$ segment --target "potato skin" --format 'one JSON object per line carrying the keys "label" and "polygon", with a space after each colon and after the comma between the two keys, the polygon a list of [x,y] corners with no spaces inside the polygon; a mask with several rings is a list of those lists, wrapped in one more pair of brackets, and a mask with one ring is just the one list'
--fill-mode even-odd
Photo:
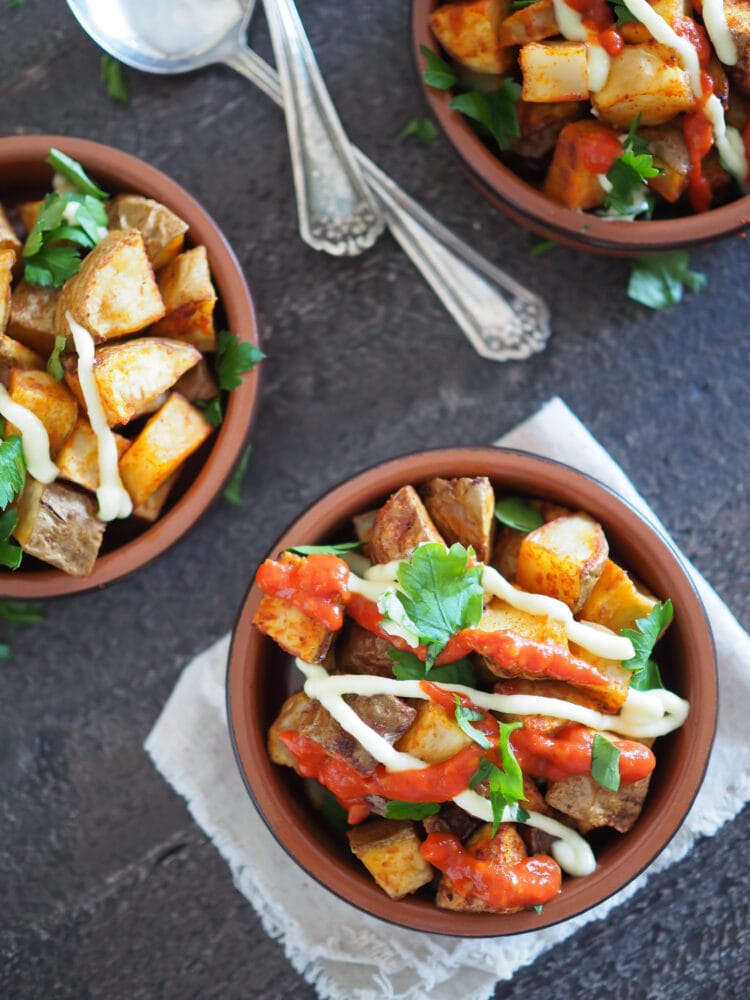
{"label": "potato skin", "polygon": [[73,576],[85,577],[92,571],[102,542],[106,524],[97,518],[97,505],[93,498],[57,481],[45,486],[29,478],[18,505],[18,521],[14,535],[25,552]]}
{"label": "potato skin", "polygon": [[428,512],[440,534],[449,545],[458,542],[467,547],[473,547],[479,562],[487,562],[492,550],[495,528],[494,505],[494,491],[488,477],[463,477],[452,479],[434,478],[426,483],[422,489],[422,497]]}
{"label": "potato skin", "polygon": [[444,542],[443,538],[437,529],[413,486],[408,485],[395,492],[377,513],[370,537],[370,555],[373,562],[378,563],[409,559],[418,545],[424,542]]}

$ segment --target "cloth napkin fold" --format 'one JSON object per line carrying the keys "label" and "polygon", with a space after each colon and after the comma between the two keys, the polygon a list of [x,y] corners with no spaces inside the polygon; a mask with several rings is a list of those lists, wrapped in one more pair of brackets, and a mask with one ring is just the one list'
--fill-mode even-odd
{"label": "cloth napkin fold", "polygon": [[[188,663],[145,744],[158,770],[186,800],[192,814],[229,864],[236,886],[255,908],[267,933],[282,942],[288,959],[325,1000],[455,1000],[488,1000],[499,981],[510,979],[516,971],[593,920],[599,920],[643,887],[651,875],[684,857],[697,837],[714,835],[721,825],[737,814],[750,796],[750,735],[746,714],[750,698],[750,638],[706,581],[690,567],[713,627],[719,663],[720,699],[718,731],[705,782],[681,830],[649,869],[616,895],[585,914],[560,925],[506,939],[465,939],[441,937],[399,929],[359,912],[315,883],[276,844],[245,792],[230,746],[226,719],[224,683],[230,636],[225,636]],[[494,443],[546,455],[581,469],[612,487],[658,525],[658,521],[625,474],[561,400],[555,397],[526,421]]]}

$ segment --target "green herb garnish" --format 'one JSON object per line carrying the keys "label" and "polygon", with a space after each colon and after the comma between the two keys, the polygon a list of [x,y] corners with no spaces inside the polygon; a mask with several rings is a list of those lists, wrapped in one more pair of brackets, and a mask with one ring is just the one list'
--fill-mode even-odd
{"label": "green herb garnish", "polygon": [[13,434],[0,442],[0,509],[6,508],[23,488],[26,477],[26,466],[22,446],[21,436]]}
{"label": "green herb garnish", "polygon": [[508,497],[496,502],[494,512],[496,518],[503,524],[513,529],[527,533],[544,524],[544,519],[539,509],[519,497]]}
{"label": "green herb garnish", "polygon": [[528,819],[528,812],[518,805],[526,799],[523,789],[523,775],[516,759],[509,741],[510,735],[514,730],[522,726],[521,722],[500,723],[500,735],[499,748],[502,764],[502,770],[493,762],[484,757],[468,786],[473,789],[480,783],[487,781],[490,801],[493,815],[493,837],[496,833],[499,825],[502,821],[504,811],[507,807],[511,820],[522,822]]}
{"label": "green herb garnish", "polygon": [[109,199],[109,194],[98,187],[85,171],[80,163],[55,148],[51,148],[48,156],[44,161],[69,180],[81,193],[90,195],[97,199],[104,200]]}
{"label": "green herb garnish", "polygon": [[651,211],[652,203],[650,193],[646,193],[642,202],[638,202],[638,196],[649,179],[659,175],[662,171],[654,166],[653,159],[647,143],[636,134],[640,124],[640,114],[631,124],[628,134],[623,143],[623,153],[614,162],[606,175],[607,180],[611,186],[603,204],[603,212],[616,215],[632,216]]}
{"label": "green herb garnish", "polygon": [[360,548],[363,542],[357,541],[350,541],[352,542],[339,543],[327,545],[305,545],[290,547],[286,550],[299,555],[325,554],[337,555]]}
{"label": "green herb garnish", "polygon": [[130,93],[123,67],[120,63],[107,54],[103,54],[101,60],[101,78],[109,97],[118,102],[127,103],[130,99]]}
{"label": "green herb garnish", "polygon": [[196,405],[202,410],[204,418],[213,426],[220,426],[223,421],[223,413],[220,396],[217,396],[212,399],[207,401],[197,401]]}
{"label": "green herb garnish", "polygon": [[396,800],[390,800],[386,803],[385,812],[385,817],[389,819],[398,820],[421,820],[429,816],[437,814],[440,810],[440,804],[429,802],[408,802]]}
{"label": "green herb garnish", "polygon": [[240,341],[236,335],[228,331],[221,331],[217,334],[216,369],[219,385],[222,390],[229,392],[237,388],[242,382],[241,376],[245,373],[251,371],[258,362],[265,358],[265,354],[253,344],[247,341]]}
{"label": "green herb garnish", "polygon": [[629,22],[634,22],[638,23],[638,19],[621,0],[609,0],[614,9],[613,13],[616,19],[616,26],[620,26]]}
{"label": "green herb garnish", "polygon": [[591,775],[598,784],[612,791],[617,791],[620,786],[620,777],[619,766],[620,750],[614,744],[599,733],[595,733],[593,741],[592,753]]}
{"label": "green herb garnish", "polygon": [[[42,605],[38,602],[8,601],[0,601],[0,621],[4,622],[13,627],[43,621]],[[0,660],[6,661],[11,658],[11,647],[6,643],[0,643]]]}
{"label": "green herb garnish", "polygon": [[460,698],[458,694],[454,694],[455,708],[455,720],[459,727],[466,736],[485,750],[490,749],[491,743],[484,733],[474,727],[472,723],[484,719],[484,713],[462,705]]}
{"label": "green herb garnish", "polygon": [[60,355],[67,345],[67,338],[63,335],[56,335],[54,345],[47,361],[46,370],[59,382],[63,379],[64,373],[63,367],[60,359]]}
{"label": "green herb garnish", "polygon": [[439,90],[450,90],[457,84],[458,78],[452,67],[446,62],[440,58],[430,49],[424,45],[420,45],[420,50],[424,56],[426,62],[423,74],[424,81],[427,85]]}
{"label": "green herb garnish", "polygon": [[449,104],[451,108],[478,122],[486,128],[495,140],[500,150],[508,149],[511,139],[520,136],[520,129],[517,112],[517,102],[521,93],[521,85],[506,77],[501,87],[489,92],[471,91],[456,95]]}
{"label": "green herb garnish", "polygon": [[543,905],[541,904],[536,904],[532,907],[537,914],[541,914],[543,910]]}
{"label": "green herb garnish", "polygon": [[535,257],[539,257],[558,247],[559,245],[556,240],[548,239],[535,244],[529,251],[530,256]]}
{"label": "green herb garnish", "polygon": [[428,672],[432,681],[445,684],[458,684],[468,687],[476,687],[476,673],[473,665],[467,657],[462,658],[447,664],[435,665],[428,671],[425,663],[412,653],[393,648],[388,650],[388,656],[393,662],[393,674],[396,679],[403,680],[420,680],[426,678]]}
{"label": "green herb garnish", "polygon": [[0,515],[0,565],[12,570],[17,569],[21,562],[23,553],[21,547],[9,541],[17,523],[17,512],[12,507]]}
{"label": "green herb garnish", "polygon": [[438,135],[438,131],[436,126],[432,120],[427,118],[413,118],[407,122],[398,135],[398,139],[402,140],[409,138],[413,138],[422,145],[427,145],[433,141]]}
{"label": "green herb garnish", "polygon": [[623,629],[621,634],[631,640],[635,652],[633,657],[622,662],[622,666],[633,671],[630,686],[637,690],[662,689],[663,685],[657,664],[650,658],[659,637],[673,619],[673,604],[669,598],[663,603],[657,603],[647,617],[636,620],[637,629]]}
{"label": "green herb garnish", "polygon": [[250,444],[243,453],[240,459],[229,483],[223,492],[223,496],[225,500],[235,505],[241,505],[242,502],[241,489],[252,449]]}
{"label": "green herb garnish", "polygon": [[690,257],[688,251],[675,251],[638,258],[633,263],[628,288],[628,297],[652,309],[663,309],[682,301],[684,286],[694,293],[701,290],[707,283],[706,275],[689,269]]}

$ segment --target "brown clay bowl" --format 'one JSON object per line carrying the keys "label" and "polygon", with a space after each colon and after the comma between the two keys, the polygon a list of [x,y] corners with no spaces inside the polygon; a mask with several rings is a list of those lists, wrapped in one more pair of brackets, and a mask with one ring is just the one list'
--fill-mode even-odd
{"label": "brown clay bowl", "polygon": [[427,87],[422,78],[425,61],[420,45],[426,46],[443,59],[444,55],[429,26],[429,17],[439,0],[412,0],[412,35],[413,55],[418,77],[429,105],[446,137],[456,152],[470,180],[485,197],[514,221],[541,236],[574,248],[622,256],[628,256],[690,248],[745,231],[750,225],[750,194],[701,214],[660,220],[610,221],[556,204],[502,162],[496,152],[489,148],[473,130],[465,116],[449,108],[452,92]]}
{"label": "brown clay bowl", "polygon": [[699,598],[673,546],[624,501],[601,484],[567,466],[523,452],[493,448],[458,448],[423,452],[395,459],[362,472],[330,491],[301,515],[270,550],[270,556],[289,546],[352,538],[351,515],[373,508],[404,483],[418,484],[434,476],[488,476],[496,487],[510,492],[544,497],[588,512],[603,524],[614,558],[628,568],[662,599],[673,598],[675,619],[658,649],[665,685],[691,701],[691,714],[685,727],[656,742],[657,766],[642,815],[629,835],[603,830],[590,839],[599,865],[587,878],[566,878],[560,895],[539,914],[532,911],[509,915],[457,913],[438,910],[427,892],[398,901],[386,897],[350,852],[344,834],[334,833],[305,797],[300,780],[291,769],[273,765],[266,754],[266,735],[286,696],[303,685],[292,660],[251,624],[261,594],[251,585],[238,617],[230,653],[227,680],[229,726],[236,757],[246,787],[273,836],[307,873],[336,895],[369,914],[410,929],[457,936],[478,937],[515,934],[558,923],[595,906],[630,882],[663,850],[681,824],[701,784],[713,739],[717,706],[717,682],[712,636]]}
{"label": "brown clay bowl", "polygon": [[[101,553],[90,576],[78,579],[26,556],[17,572],[0,569],[0,598],[32,600],[90,590],[113,582],[145,566],[184,536],[220,495],[245,447],[258,399],[258,371],[257,367],[228,398],[222,426],[191,459],[178,480],[163,514],[154,524],[145,526],[132,518],[108,525]],[[258,344],[258,327],[254,304],[239,263],[216,223],[187,191],[163,173],[139,159],[117,149],[87,140],[51,135],[0,137],[0,201],[7,205],[29,198],[39,197],[50,188],[52,169],[43,162],[52,145],[81,162],[90,175],[111,193],[124,191],[141,193],[165,204],[188,223],[187,245],[205,244],[218,299],[216,320],[243,340]]]}

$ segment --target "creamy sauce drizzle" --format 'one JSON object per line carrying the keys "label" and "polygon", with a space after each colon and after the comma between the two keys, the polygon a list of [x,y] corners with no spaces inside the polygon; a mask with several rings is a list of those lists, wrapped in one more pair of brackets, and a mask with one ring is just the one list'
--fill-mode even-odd
{"label": "creamy sauce drizzle", "polygon": [[582,15],[568,6],[564,0],[553,0],[556,20],[561,34],[569,41],[584,41],[586,45],[589,90],[595,92],[602,89],[606,83],[609,73],[611,62],[611,58],[605,49],[595,40],[596,32],[590,32],[583,23]]}
{"label": "creamy sauce drizzle", "polygon": [[94,342],[89,332],[74,319],[70,313],[66,311],[66,320],[71,331],[78,356],[78,375],[90,423],[96,437],[99,469],[99,486],[96,492],[99,508],[98,517],[103,521],[111,521],[115,519],[128,517],[132,511],[132,502],[121,481],[118,467],[119,457],[114,436],[107,423],[93,372],[94,356]]}
{"label": "creamy sauce drizzle", "polygon": [[0,414],[20,431],[25,464],[30,475],[42,484],[48,484],[55,480],[59,470],[50,458],[49,437],[43,422],[31,410],[12,400],[5,387],[0,383]]}
{"label": "creamy sauce drizzle", "polygon": [[703,0],[702,14],[703,22],[714,49],[720,61],[726,65],[736,65],[738,57],[738,50],[727,22],[725,9],[723,0]]}

